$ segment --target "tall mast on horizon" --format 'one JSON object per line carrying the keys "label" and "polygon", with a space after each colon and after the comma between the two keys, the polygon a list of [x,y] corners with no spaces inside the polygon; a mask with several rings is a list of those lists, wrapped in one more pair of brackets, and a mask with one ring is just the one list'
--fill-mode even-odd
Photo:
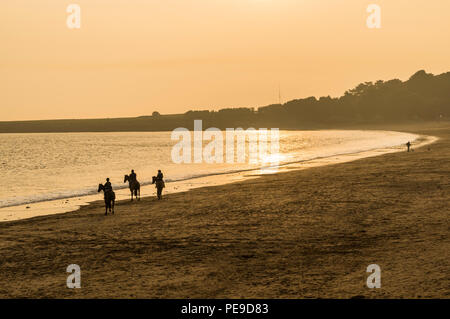
{"label": "tall mast on horizon", "polygon": [[279,83],[279,97],[278,95],[279,99],[279,103],[281,106],[281,87]]}

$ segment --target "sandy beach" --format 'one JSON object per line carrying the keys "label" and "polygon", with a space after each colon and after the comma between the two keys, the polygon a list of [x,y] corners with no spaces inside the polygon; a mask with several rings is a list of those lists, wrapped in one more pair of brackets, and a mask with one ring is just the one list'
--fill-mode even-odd
{"label": "sandy beach", "polygon": [[[116,204],[116,215],[105,217],[103,202],[99,201],[70,213],[0,223],[0,298],[9,298],[446,298],[450,297],[449,265],[450,249],[449,229],[450,141],[450,124],[435,124],[382,128],[440,137],[437,142],[410,152],[391,153],[350,162],[299,170],[294,167],[281,172],[226,185],[203,188],[167,195],[161,202],[150,196],[138,202],[121,201]],[[366,267],[371,264],[380,264],[382,285],[380,289],[368,289]],[[81,266],[81,289],[66,288],[67,268],[71,263]]]}

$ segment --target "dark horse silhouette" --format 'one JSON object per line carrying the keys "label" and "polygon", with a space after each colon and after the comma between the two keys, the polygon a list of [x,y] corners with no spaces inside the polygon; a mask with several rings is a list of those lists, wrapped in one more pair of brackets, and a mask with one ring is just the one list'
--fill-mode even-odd
{"label": "dark horse silhouette", "polygon": [[129,187],[131,194],[131,201],[133,201],[133,194],[139,201],[140,199],[140,184],[137,180],[135,181],[130,180],[130,176],[126,175],[124,177],[124,183],[129,182]]}
{"label": "dark horse silhouette", "polygon": [[103,184],[99,184],[98,191],[98,192],[102,191],[104,192],[105,210],[105,215],[107,215],[108,209],[109,209],[112,214],[114,214],[115,196],[115,195],[114,191],[110,190],[105,191],[105,188]]}
{"label": "dark horse silhouette", "polygon": [[162,199],[162,191],[164,187],[165,189],[165,184],[163,180],[159,179],[158,180],[156,176],[153,176],[152,179],[152,184],[156,184],[155,187],[156,185],[157,192],[157,196],[158,200]]}

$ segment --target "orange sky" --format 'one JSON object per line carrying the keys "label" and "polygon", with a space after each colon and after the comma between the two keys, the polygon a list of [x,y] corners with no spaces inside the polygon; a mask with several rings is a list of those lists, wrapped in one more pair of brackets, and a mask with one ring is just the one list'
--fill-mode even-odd
{"label": "orange sky", "polygon": [[[260,106],[278,102],[278,88],[280,84],[283,101],[301,97],[329,95],[336,96],[363,81],[397,78],[405,79],[421,68],[433,73],[450,72],[450,0],[161,0],[7,0],[0,3],[0,120],[115,117],[147,115],[156,110],[162,113],[180,113],[192,109],[218,109],[223,107]],[[71,31],[66,25],[66,8],[72,2],[82,6],[81,29]],[[381,6],[382,12],[382,29],[368,29],[366,25],[366,7],[373,2]]]}

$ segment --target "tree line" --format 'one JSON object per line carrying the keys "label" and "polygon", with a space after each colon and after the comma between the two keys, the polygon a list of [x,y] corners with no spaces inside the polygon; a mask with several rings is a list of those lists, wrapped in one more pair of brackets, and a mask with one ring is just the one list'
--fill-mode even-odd
{"label": "tree line", "polygon": [[144,116],[131,118],[72,120],[57,120],[0,122],[0,132],[79,132],[88,131],[92,132],[101,131],[163,131],[172,130],[178,127],[193,128],[193,120],[203,120],[203,127],[232,128],[240,127],[244,128],[253,127],[275,127],[287,129],[295,129],[319,127],[331,127],[335,125],[381,123],[394,123],[424,121],[448,120],[450,116],[450,72],[434,75],[421,70],[417,72],[406,81],[395,79],[387,81],[365,82],[345,92],[343,96],[337,97],[311,97],[293,100],[283,104],[276,104],[254,108],[227,108],[216,111],[200,111],[192,110],[183,114],[169,115],[163,115],[155,111],[151,116]]}

